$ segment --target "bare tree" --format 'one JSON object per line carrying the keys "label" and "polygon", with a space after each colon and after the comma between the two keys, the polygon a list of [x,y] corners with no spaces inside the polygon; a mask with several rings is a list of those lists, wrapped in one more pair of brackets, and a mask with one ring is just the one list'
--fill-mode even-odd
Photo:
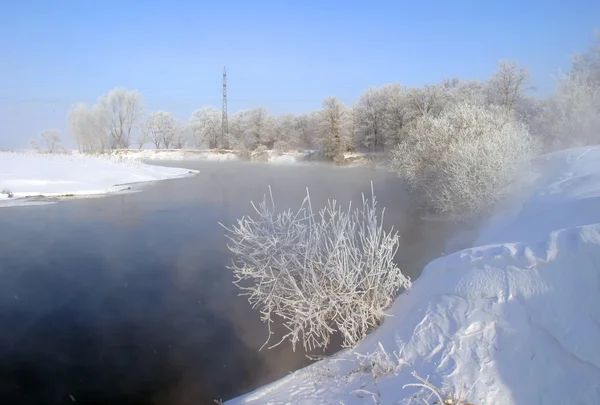
{"label": "bare tree", "polygon": [[527,89],[530,79],[528,70],[520,67],[516,61],[500,61],[496,72],[488,82],[489,92],[489,99],[490,103],[502,106],[508,110],[513,111],[518,101]]}
{"label": "bare tree", "polygon": [[144,113],[144,108],[142,99],[140,93],[136,91],[129,91],[123,88],[116,88],[108,93],[106,97],[101,97],[99,103],[105,111],[108,128],[108,132],[111,138],[111,147],[116,149],[127,148],[131,145],[131,133],[136,123],[140,121]]}
{"label": "bare tree", "polygon": [[337,163],[344,162],[344,153],[346,149],[345,140],[345,129],[349,115],[347,109],[341,101],[335,97],[329,97],[323,101],[323,108],[320,112],[321,124],[321,130],[319,142],[326,157]]}
{"label": "bare tree", "polygon": [[34,140],[30,141],[30,145],[39,152],[44,153],[61,153],[65,151],[65,149],[62,145],[60,136],[61,134],[60,130],[56,129],[48,129],[41,132],[39,136],[39,143]]}

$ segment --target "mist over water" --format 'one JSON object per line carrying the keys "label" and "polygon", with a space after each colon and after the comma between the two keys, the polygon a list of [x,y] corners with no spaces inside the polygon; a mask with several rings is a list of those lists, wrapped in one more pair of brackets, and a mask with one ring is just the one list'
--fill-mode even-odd
{"label": "mist over water", "polygon": [[104,198],[80,199],[53,204],[0,210],[0,278],[0,402],[26,404],[50,403],[173,404],[210,404],[214,398],[231,399],[310,363],[300,347],[294,353],[287,342],[272,350],[257,351],[267,338],[267,328],[232,283],[232,273],[224,267],[231,261],[221,223],[228,225],[243,215],[252,214],[251,200],[260,201],[271,185],[277,209],[298,208],[309,187],[313,206],[321,207],[328,198],[335,198],[345,207],[350,200],[358,202],[363,192],[370,197],[371,180],[381,209],[386,206],[385,224],[401,231],[402,239],[398,260],[405,273],[415,278],[425,263],[440,255],[450,230],[448,223],[423,223],[415,216],[410,197],[399,179],[390,172],[366,168],[338,168],[327,166],[283,166],[230,162],[164,162],[160,164],[198,169],[198,176],[144,185],[142,192],[119,194]]}

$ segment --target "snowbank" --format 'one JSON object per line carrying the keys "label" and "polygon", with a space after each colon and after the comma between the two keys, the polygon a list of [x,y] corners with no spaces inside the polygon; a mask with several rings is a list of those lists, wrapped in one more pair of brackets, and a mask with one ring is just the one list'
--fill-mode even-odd
{"label": "snowbank", "polygon": [[418,388],[401,389],[403,385],[417,382],[410,372],[415,371],[449,394],[466,387],[468,402],[475,404],[600,404],[600,147],[567,150],[540,158],[544,168],[524,202],[496,219],[478,240],[479,247],[464,250],[436,260],[428,265],[409,293],[401,294],[389,312],[390,317],[353,351],[347,351],[298,371],[283,379],[227,404],[408,404]]}
{"label": "snowbank", "polygon": [[137,150],[129,149],[127,150],[118,150],[113,152],[112,155],[125,159],[136,160],[169,160],[173,161],[184,160],[200,160],[219,161],[236,160],[239,158],[231,151],[222,151],[198,150],[174,149],[163,150],[159,149],[143,149]]}
{"label": "snowbank", "polygon": [[[171,161],[225,161],[237,160],[241,159],[231,150],[205,150],[183,149],[141,149],[139,150],[131,149],[113,151],[110,156],[117,156],[123,159],[138,161],[150,161],[154,160]],[[313,150],[282,152],[278,152],[271,150],[266,150],[261,152],[255,151],[248,158],[250,161],[284,165],[297,164],[326,163],[317,151]],[[375,166],[385,161],[385,155],[380,153],[345,153],[346,166]]]}
{"label": "snowbank", "polygon": [[14,193],[14,197],[9,199],[6,194],[0,194],[0,207],[19,205],[19,199],[34,196],[43,196],[47,197],[71,195],[88,195],[103,194],[128,189],[126,184],[153,181],[188,176],[191,172],[185,169],[160,167],[134,162],[123,163],[114,158],[79,155],[49,155],[33,153],[26,154],[20,153],[0,152],[0,190],[7,189]]}

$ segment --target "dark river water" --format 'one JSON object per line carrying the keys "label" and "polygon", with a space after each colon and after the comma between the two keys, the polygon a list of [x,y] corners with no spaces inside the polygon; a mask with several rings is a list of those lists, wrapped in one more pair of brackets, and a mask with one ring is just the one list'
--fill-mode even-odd
{"label": "dark river water", "polygon": [[423,224],[409,213],[414,210],[401,183],[392,173],[368,168],[336,168],[325,166],[281,166],[252,163],[173,162],[160,164],[199,169],[197,176],[142,185],[141,192],[117,194],[102,198],[66,200],[57,204],[0,209],[0,404],[210,404],[215,399],[231,399],[310,363],[301,350],[293,351],[288,343],[271,350],[258,351],[267,336],[266,327],[232,283],[232,273],[225,267],[231,260],[220,223],[231,224],[239,217],[252,212],[250,200],[259,201],[271,185],[278,208],[298,207],[309,186],[314,206],[319,206],[328,198],[335,198],[342,204],[359,201],[361,192],[369,193],[372,180],[381,207],[386,207],[386,225],[398,227],[403,236],[399,263],[414,278],[424,263],[439,255],[446,232],[439,223]]}

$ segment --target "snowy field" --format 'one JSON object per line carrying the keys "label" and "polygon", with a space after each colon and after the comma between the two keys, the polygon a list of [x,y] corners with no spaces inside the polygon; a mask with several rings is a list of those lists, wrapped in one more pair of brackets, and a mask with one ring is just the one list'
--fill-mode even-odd
{"label": "snowy field", "polygon": [[125,190],[129,188],[127,184],[160,180],[175,178],[190,175],[191,171],[186,169],[172,168],[153,166],[135,162],[119,162],[118,158],[100,157],[95,157],[83,155],[49,155],[33,153],[22,153],[0,152],[0,191],[9,190],[15,195],[9,199],[7,194],[0,194],[0,207],[29,204],[25,197],[43,196],[48,197],[97,195]]}
{"label": "snowy field", "polygon": [[[402,386],[419,382],[410,373],[415,372],[449,395],[460,396],[473,404],[600,404],[600,148],[583,148],[564,151],[537,158],[542,169],[527,196],[519,203],[497,216],[479,238],[475,247],[454,253],[430,263],[408,293],[403,294],[395,301],[384,324],[351,351],[346,351],[296,372],[283,379],[232,401],[227,404],[423,404],[420,388]],[[439,400],[433,397],[426,402],[432,404]]]}

